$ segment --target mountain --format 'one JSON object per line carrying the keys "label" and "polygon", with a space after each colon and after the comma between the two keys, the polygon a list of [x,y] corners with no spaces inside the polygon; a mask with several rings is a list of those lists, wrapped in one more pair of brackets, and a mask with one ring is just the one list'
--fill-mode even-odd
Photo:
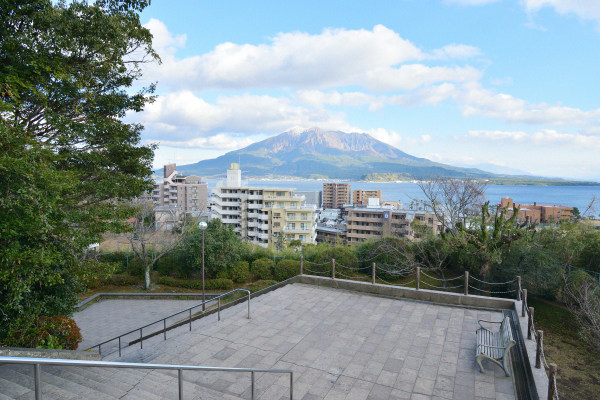
{"label": "mountain", "polygon": [[248,178],[267,177],[275,178],[294,177],[316,179],[373,180],[386,181],[421,179],[437,176],[454,177],[469,177],[489,179],[504,183],[518,183],[519,177],[514,181],[510,175],[498,175],[475,168],[462,168],[434,162],[426,159],[413,156],[380,141],[365,133],[346,133],[339,131],[323,131],[318,128],[312,128],[307,130],[293,129],[238,150],[232,151],[214,159],[204,160],[193,164],[178,166],[177,169],[184,174],[194,174],[205,177],[223,177],[231,163],[240,163],[244,176]]}

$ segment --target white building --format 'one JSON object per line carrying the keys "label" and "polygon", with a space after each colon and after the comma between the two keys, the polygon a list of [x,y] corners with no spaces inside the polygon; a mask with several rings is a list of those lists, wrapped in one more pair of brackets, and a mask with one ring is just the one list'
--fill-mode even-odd
{"label": "white building", "polygon": [[220,218],[223,224],[232,225],[235,231],[246,241],[266,246],[275,243],[280,237],[284,237],[286,241],[299,240],[303,243],[316,243],[316,205],[303,205],[305,197],[294,194],[294,189],[248,187],[241,179],[241,171],[238,164],[233,163],[227,173],[227,181],[219,182],[213,192],[211,208],[216,217]]}

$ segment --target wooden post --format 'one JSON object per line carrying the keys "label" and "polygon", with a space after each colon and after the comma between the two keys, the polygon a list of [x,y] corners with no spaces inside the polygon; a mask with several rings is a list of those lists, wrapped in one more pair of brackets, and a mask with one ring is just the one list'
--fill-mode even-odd
{"label": "wooden post", "polygon": [[530,340],[532,340],[532,330],[534,314],[534,307],[529,307],[528,322],[528,331],[527,338]]}
{"label": "wooden post", "polygon": [[332,266],[331,275],[331,279],[335,279],[335,260],[336,259],[332,258]]}
{"label": "wooden post", "polygon": [[301,254],[300,259],[300,275],[303,275],[303,257]]}
{"label": "wooden post", "polygon": [[517,295],[517,301],[521,301],[521,276],[517,276],[517,289],[516,287]]}
{"label": "wooden post", "polygon": [[547,399],[550,400],[554,400],[556,396],[556,392],[554,384],[554,382],[557,372],[557,365],[553,363],[549,363],[548,386],[548,395]]}
{"label": "wooden post", "polygon": [[419,290],[420,288],[420,267],[416,267],[416,290]]}
{"label": "wooden post", "polygon": [[372,264],[372,284],[375,284],[376,278],[376,265],[374,261]]}
{"label": "wooden post", "polygon": [[464,282],[464,294],[465,296],[468,295],[469,285],[469,271],[465,271]]}
{"label": "wooden post", "polygon": [[525,315],[527,304],[527,289],[523,289],[522,309],[522,313],[521,317],[525,317]]}
{"label": "wooden post", "polygon": [[538,329],[537,334],[537,338],[536,357],[535,368],[540,369],[541,367],[541,356],[543,345],[543,331]]}

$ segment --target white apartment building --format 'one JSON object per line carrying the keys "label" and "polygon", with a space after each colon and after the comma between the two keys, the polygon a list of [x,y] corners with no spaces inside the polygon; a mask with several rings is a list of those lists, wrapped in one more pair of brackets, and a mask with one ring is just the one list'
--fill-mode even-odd
{"label": "white apartment building", "polygon": [[168,164],[164,166],[164,177],[163,181],[154,185],[153,196],[153,202],[155,206],[164,207],[178,207],[180,211],[184,213],[206,211],[208,208],[208,190],[207,183],[203,183],[200,177],[194,175],[186,176],[178,175],[176,168],[176,164]]}
{"label": "white apartment building", "polygon": [[254,188],[242,183],[241,176],[241,171],[238,164],[233,163],[227,172],[227,181],[219,182],[212,192],[211,208],[215,216],[221,220],[223,224],[232,225],[235,231],[246,241],[266,246],[275,243],[279,237],[284,236],[286,241],[299,240],[303,243],[316,243],[316,205],[303,205],[305,197],[294,194],[294,189],[270,188]]}

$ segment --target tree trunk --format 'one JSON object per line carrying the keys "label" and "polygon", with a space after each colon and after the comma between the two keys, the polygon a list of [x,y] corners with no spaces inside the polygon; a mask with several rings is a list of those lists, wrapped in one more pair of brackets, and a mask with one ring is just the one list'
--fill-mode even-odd
{"label": "tree trunk", "polygon": [[145,289],[148,290],[150,289],[151,282],[150,281],[150,267],[148,266],[146,266],[145,271]]}

